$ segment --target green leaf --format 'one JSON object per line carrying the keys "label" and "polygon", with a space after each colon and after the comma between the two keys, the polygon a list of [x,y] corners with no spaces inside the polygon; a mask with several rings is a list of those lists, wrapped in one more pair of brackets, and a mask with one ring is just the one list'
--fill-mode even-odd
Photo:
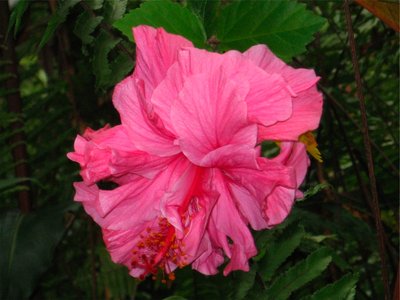
{"label": "green leaf", "polygon": [[305,51],[305,45],[309,43],[312,39],[312,35],[321,28],[324,23],[324,19],[307,10],[304,4],[300,4],[293,1],[277,1],[273,0],[255,1],[251,1],[239,0],[234,2],[223,9],[215,25],[216,35],[220,43],[218,48],[221,50],[237,49],[243,51],[256,44],[265,44],[278,56],[283,59],[288,60],[292,57]]}
{"label": "green leaf", "polygon": [[284,230],[284,231],[278,240],[267,246],[267,251],[265,256],[260,262],[259,275],[266,281],[270,280],[274,273],[277,269],[293,252],[300,244],[301,241],[305,234],[303,227],[299,226],[297,222],[296,222]]}
{"label": "green leaf", "polygon": [[75,27],[73,32],[76,35],[81,39],[83,44],[88,44],[92,42],[94,38],[90,35],[96,28],[100,23],[102,21],[103,17],[100,16],[94,17],[88,12],[84,11],[77,19]]}
{"label": "green leaf", "polygon": [[108,55],[113,48],[119,43],[120,39],[116,39],[112,37],[106,32],[102,29],[96,39],[94,52],[93,67],[93,72],[96,77],[96,87],[108,87],[110,80],[111,74],[112,74],[108,59]]}
{"label": "green leaf", "polygon": [[14,28],[14,37],[17,35],[21,22],[23,16],[25,12],[28,7],[29,1],[25,0],[20,0],[16,5],[12,11],[10,16],[7,33],[8,35],[11,30],[13,26]]}
{"label": "green leaf", "polygon": [[220,0],[188,0],[187,3],[187,7],[194,13],[198,16],[202,23],[205,27],[207,33],[209,33],[210,26],[212,25],[215,20],[218,10],[220,6]]}
{"label": "green leaf", "polygon": [[18,177],[20,178],[15,178],[1,179],[0,182],[0,191],[1,191],[10,187],[17,185],[17,184],[26,182],[31,179],[29,178],[24,178]]}
{"label": "green leaf", "polygon": [[86,1],[86,2],[93,10],[97,10],[103,7],[103,0],[89,0],[91,1]]}
{"label": "green leaf", "polygon": [[331,261],[330,251],[328,248],[324,247],[317,250],[312,253],[304,260],[298,263],[276,279],[267,292],[269,299],[279,300],[288,299],[292,292],[296,290],[304,285],[321,274],[327,267]]}
{"label": "green leaf", "polygon": [[66,19],[71,8],[81,1],[77,0],[65,0],[60,2],[60,6],[58,7],[56,12],[52,16],[49,21],[45,32],[39,44],[38,49],[39,50],[44,46],[53,35],[56,30],[60,24],[62,24]]}
{"label": "green leaf", "polygon": [[132,70],[134,65],[131,57],[124,53],[119,53],[117,57],[110,63],[110,71],[111,69],[112,78],[110,79],[110,83],[114,84],[120,81]]}
{"label": "green leaf", "polygon": [[253,287],[256,275],[257,266],[256,264],[251,267],[251,268],[249,272],[238,271],[233,274],[235,276],[233,280],[232,291],[232,299],[237,300],[246,299],[246,296],[250,289]]}
{"label": "green leaf", "polygon": [[[112,299],[133,298],[136,288],[136,287],[139,282],[131,277],[124,266],[116,264],[111,261],[110,255],[107,251],[105,247],[101,243],[96,249],[96,253],[99,258],[100,266],[99,265],[98,283],[99,295],[107,292]],[[89,282],[91,279],[91,274],[86,272],[85,271],[86,278]]]}
{"label": "green leaf", "polygon": [[64,232],[63,217],[64,213],[68,207],[64,206],[51,206],[27,215],[21,215],[14,211],[10,211],[0,216],[0,279],[0,299],[28,299],[39,282],[40,276],[45,272],[52,262],[53,253]]}
{"label": "green leaf", "polygon": [[354,299],[356,291],[355,290],[356,284],[358,280],[358,274],[353,274],[349,273],[344,276],[340,279],[333,283],[328,285],[321,289],[317,291],[311,296],[302,299],[306,300],[350,300]]}
{"label": "green leaf", "polygon": [[133,40],[132,33],[132,27],[133,27],[143,24],[155,27],[163,27],[167,32],[181,35],[192,41],[197,47],[204,47],[206,39],[206,35],[203,26],[196,15],[194,15],[189,9],[167,0],[156,1],[151,1],[145,2],[138,8],[130,11],[121,19],[112,24],[131,40]]}
{"label": "green leaf", "polygon": [[125,12],[127,4],[127,0],[105,0],[105,6],[104,4],[105,12],[105,22],[111,24],[115,21],[121,18]]}

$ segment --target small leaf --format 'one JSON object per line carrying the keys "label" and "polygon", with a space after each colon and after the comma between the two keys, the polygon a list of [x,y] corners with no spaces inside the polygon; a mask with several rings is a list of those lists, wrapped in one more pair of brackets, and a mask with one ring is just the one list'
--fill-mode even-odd
{"label": "small leaf", "polygon": [[358,274],[352,274],[348,273],[340,279],[335,282],[324,287],[317,291],[311,296],[301,299],[304,300],[350,300],[354,299],[355,295],[355,290],[356,284],[358,280]]}
{"label": "small leaf", "polygon": [[108,55],[113,48],[119,43],[120,39],[116,39],[112,37],[107,33],[102,29],[96,39],[94,52],[93,67],[93,72],[96,77],[96,87],[106,87],[109,85],[109,81],[112,73],[110,68],[108,59]]}
{"label": "small leaf", "polygon": [[87,3],[93,10],[97,10],[103,7],[103,0],[89,0],[91,1],[87,1]]}
{"label": "small leaf", "polygon": [[90,35],[96,28],[100,23],[102,21],[103,17],[99,16],[95,17],[92,17],[90,13],[86,11],[84,11],[77,19],[75,27],[73,32],[76,35],[81,39],[83,44],[88,44],[92,42],[94,38]]}
{"label": "small leaf", "polygon": [[305,234],[303,227],[299,226],[296,222],[284,230],[282,234],[279,239],[270,245],[267,245],[267,249],[265,257],[260,261],[259,273],[263,279],[263,280],[268,281],[272,276],[277,269],[293,252],[300,244],[301,241]]}
{"label": "small leaf", "polygon": [[156,27],[163,27],[167,32],[181,35],[192,41],[197,47],[204,47],[206,37],[204,28],[196,15],[195,15],[188,9],[176,3],[167,0],[145,2],[138,8],[130,11],[125,16],[112,24],[131,40],[133,40],[132,33],[132,27],[144,24]]}
{"label": "small leaf", "polygon": [[20,183],[28,182],[27,181],[31,178],[27,178],[19,177],[20,178],[15,178],[1,179],[0,182],[0,191],[16,185]]}
{"label": "small leaf", "polygon": [[28,7],[29,1],[25,0],[20,0],[16,5],[12,11],[10,17],[9,21],[7,35],[11,30],[13,26],[14,28],[14,37],[16,37],[17,33],[18,33],[22,18],[25,12]]}
{"label": "small leaf", "polygon": [[104,5],[105,11],[105,22],[111,24],[115,21],[121,18],[125,12],[127,4],[127,0],[106,0]]}
{"label": "small leaf", "polygon": [[312,36],[324,23],[324,19],[307,10],[304,4],[300,4],[293,1],[277,1],[273,0],[255,1],[251,1],[239,0],[234,2],[223,9],[216,23],[216,36],[220,43],[218,48],[223,51],[233,49],[243,51],[256,44],[265,44],[278,56],[283,59],[288,60],[292,57],[305,51],[305,45],[312,40]]}
{"label": "small leaf", "polygon": [[292,292],[296,290],[306,284],[313,279],[320,275],[327,267],[331,261],[330,250],[324,247],[317,250],[312,253],[304,260],[303,260],[292,267],[279,277],[275,281],[267,292],[269,299],[279,300],[288,299]]}
{"label": "small leaf", "polygon": [[45,31],[39,44],[38,49],[39,50],[44,46],[53,35],[56,30],[60,24],[62,24],[66,19],[69,12],[72,7],[76,5],[76,4],[81,1],[77,0],[65,0],[60,2],[60,6],[58,7],[56,12],[52,15],[48,23],[48,25]]}
{"label": "small leaf", "polygon": [[117,57],[111,62],[110,66],[112,77],[110,80],[111,85],[120,81],[132,70],[134,65],[131,57],[124,53],[119,53]]}

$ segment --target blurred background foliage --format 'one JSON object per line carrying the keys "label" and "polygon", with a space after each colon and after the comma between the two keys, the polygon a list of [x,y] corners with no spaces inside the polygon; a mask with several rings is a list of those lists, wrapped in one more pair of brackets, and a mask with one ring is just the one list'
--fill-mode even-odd
{"label": "blurred background foliage", "polygon": [[[300,299],[384,299],[385,290],[371,198],[360,113],[342,1],[303,1],[303,5],[292,1],[227,1],[187,0],[175,2],[151,1],[141,5],[139,0],[47,1],[19,0],[9,9],[6,1],[1,1],[0,116],[0,299]],[[251,262],[251,272],[235,272],[229,276],[204,276],[188,268],[178,271],[175,282],[164,284],[150,279],[140,282],[130,277],[126,269],[111,262],[102,242],[100,230],[73,200],[72,181],[79,181],[77,166],[66,159],[66,152],[71,151],[75,136],[88,126],[95,128],[120,122],[111,102],[112,87],[134,68],[134,43],[128,39],[130,27],[142,23],[168,28],[193,40],[197,46],[219,51],[234,49],[244,50],[253,43],[266,43],[282,58],[297,67],[314,68],[321,79],[318,86],[324,94],[324,112],[321,125],[316,134],[324,163],[313,161],[303,188],[305,196],[296,206],[288,220],[273,230],[253,233],[260,253]],[[394,294],[398,266],[399,226],[398,221],[399,169],[399,42],[398,33],[360,5],[350,3],[351,14],[364,89],[380,207],[380,218],[383,225],[388,292]],[[262,30],[260,39],[251,39],[253,20],[259,20]],[[385,4],[398,8],[397,1],[380,1]],[[290,29],[287,35],[279,35],[283,29]],[[281,38],[278,42],[272,38],[277,35]]]}

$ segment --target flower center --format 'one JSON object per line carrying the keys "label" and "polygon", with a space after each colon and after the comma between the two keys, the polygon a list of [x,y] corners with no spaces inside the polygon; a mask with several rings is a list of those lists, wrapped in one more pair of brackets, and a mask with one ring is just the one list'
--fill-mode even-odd
{"label": "flower center", "polygon": [[166,219],[161,217],[155,227],[147,227],[144,233],[140,235],[141,240],[135,247],[132,252],[133,256],[131,262],[132,268],[140,268],[144,269],[144,273],[140,275],[140,279],[144,279],[147,275],[152,274],[154,279],[155,279],[159,269],[168,273],[170,280],[174,280],[175,276],[171,271],[170,263],[180,267],[186,266],[185,258],[186,260],[185,254],[182,249],[183,245],[181,241],[175,238],[175,229]]}
{"label": "flower center", "polygon": [[[131,264],[132,268],[140,268],[145,271],[138,277],[143,280],[147,275],[152,274],[155,279],[160,268],[163,274],[167,272],[169,280],[175,280],[175,274],[170,271],[176,267],[183,268],[187,263],[187,256],[183,249],[185,246],[181,239],[176,239],[175,227],[169,223],[165,217],[161,217],[151,226],[147,227],[145,231],[140,236],[140,240],[135,246],[132,252],[133,253]],[[193,170],[194,174],[193,179],[178,209],[183,225],[185,234],[187,233],[192,217],[201,208],[197,201],[196,192],[198,191],[200,179],[201,179],[202,169],[197,167]]]}

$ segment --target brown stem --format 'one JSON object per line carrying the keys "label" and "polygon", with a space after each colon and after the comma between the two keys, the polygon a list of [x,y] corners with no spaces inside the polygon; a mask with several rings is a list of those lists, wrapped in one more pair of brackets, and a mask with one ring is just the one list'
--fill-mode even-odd
{"label": "brown stem", "polygon": [[365,102],[363,91],[356,50],[356,46],[354,36],[349,5],[349,1],[345,0],[344,4],[344,8],[349,40],[349,44],[351,52],[352,61],[354,69],[357,89],[357,95],[359,100],[362,124],[365,150],[368,166],[368,172],[370,183],[370,188],[373,211],[379,242],[379,252],[381,260],[381,267],[382,277],[385,293],[385,299],[390,300],[389,280],[387,267],[385,247],[383,232],[383,228],[381,220],[379,202],[374,171],[373,159],[370,139],[369,134],[368,125]]}
{"label": "brown stem", "polygon": [[[12,154],[15,165],[15,174],[17,178],[28,178],[29,176],[28,157],[26,147],[26,138],[23,131],[24,123],[21,117],[23,104],[20,96],[19,89],[18,61],[16,55],[14,42],[12,34],[7,35],[7,31],[10,13],[8,1],[0,1],[0,31],[1,45],[0,49],[2,56],[7,63],[5,65],[3,70],[4,74],[10,74],[4,85],[5,89],[10,92],[6,96],[9,112],[18,116],[17,120],[12,123],[9,130],[15,132],[11,137],[9,142],[10,142],[12,149]],[[30,185],[28,181],[25,181],[20,184],[24,187],[18,193],[18,202],[19,208],[22,213],[28,213],[32,208],[32,204],[30,194]]]}

